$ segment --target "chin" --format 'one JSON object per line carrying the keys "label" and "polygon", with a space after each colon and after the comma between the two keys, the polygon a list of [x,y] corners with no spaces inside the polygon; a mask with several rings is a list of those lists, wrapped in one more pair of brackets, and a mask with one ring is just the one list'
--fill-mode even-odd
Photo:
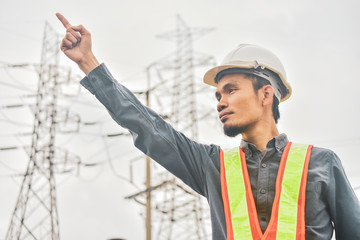
{"label": "chin", "polygon": [[240,134],[244,132],[245,131],[247,127],[237,126],[228,126],[224,125],[223,130],[224,130],[224,134],[227,136],[231,137],[235,137]]}

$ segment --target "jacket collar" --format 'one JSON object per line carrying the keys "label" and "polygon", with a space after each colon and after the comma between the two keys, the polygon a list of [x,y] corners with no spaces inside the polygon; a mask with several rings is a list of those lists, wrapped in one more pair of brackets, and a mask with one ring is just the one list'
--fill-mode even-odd
{"label": "jacket collar", "polygon": [[[287,144],[289,142],[287,137],[286,134],[282,133],[269,141],[267,144],[267,150],[275,148],[277,152],[278,151],[283,151],[283,150]],[[255,145],[249,142],[247,142],[243,140],[241,140],[240,148],[241,146],[241,148],[245,153],[251,151],[249,152],[259,151]]]}

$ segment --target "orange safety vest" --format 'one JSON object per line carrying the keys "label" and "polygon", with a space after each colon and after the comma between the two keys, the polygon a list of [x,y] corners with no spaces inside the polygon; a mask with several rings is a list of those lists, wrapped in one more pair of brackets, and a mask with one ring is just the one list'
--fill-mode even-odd
{"label": "orange safety vest", "polygon": [[225,151],[220,153],[221,171],[221,184],[225,215],[227,230],[227,240],[305,240],[305,198],[307,174],[312,145],[292,144],[290,141],[284,149],[278,171],[275,196],[272,208],[271,218],[266,230],[263,234],[259,224],[248,173],[245,154],[240,147]]}

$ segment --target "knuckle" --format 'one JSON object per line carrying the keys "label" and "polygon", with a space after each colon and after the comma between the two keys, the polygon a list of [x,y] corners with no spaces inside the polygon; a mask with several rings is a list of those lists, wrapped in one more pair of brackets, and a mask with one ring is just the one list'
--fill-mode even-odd
{"label": "knuckle", "polygon": [[72,44],[69,40],[65,39],[64,44],[67,48],[72,48]]}

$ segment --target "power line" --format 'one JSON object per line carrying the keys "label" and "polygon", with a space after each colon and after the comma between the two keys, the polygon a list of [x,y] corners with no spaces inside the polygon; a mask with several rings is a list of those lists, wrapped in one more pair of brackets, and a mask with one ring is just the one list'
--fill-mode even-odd
{"label": "power line", "polygon": [[105,151],[110,168],[114,175],[118,178],[138,188],[139,189],[131,180],[132,179],[127,178],[116,172],[115,168],[113,164],[112,159],[110,155],[107,142],[105,137],[103,137],[103,142],[105,146]]}
{"label": "power line", "polygon": [[14,88],[18,90],[21,90],[29,92],[34,92],[34,90],[18,85],[12,84],[6,82],[0,81],[0,84],[6,86]]}
{"label": "power line", "polygon": [[[23,86],[24,84],[25,83],[21,82],[18,80],[10,73],[9,68],[4,68],[4,69],[6,73],[10,78],[13,82],[15,82],[20,85]],[[35,89],[32,90],[35,92]],[[26,87],[29,89],[32,89],[30,88]]]}
{"label": "power line", "polygon": [[[194,67],[198,65],[204,65],[210,63],[211,57],[199,54],[193,54],[192,41],[197,38],[212,30],[210,29],[191,29],[178,15],[177,20],[177,27],[175,31],[159,35],[160,37],[171,41],[175,41],[177,45],[177,50],[163,58],[151,64],[147,69],[148,90],[144,91],[147,97],[147,107],[149,100],[149,95],[156,100],[161,108],[160,113],[171,122],[173,127],[191,138],[196,140],[198,136],[197,124],[198,120],[195,94],[197,93],[194,81]],[[156,174],[160,183],[154,186],[150,184],[149,176],[150,168],[147,159],[146,164],[146,189],[128,197],[143,205],[146,205],[146,230],[147,228],[146,240],[151,239],[151,218],[150,209],[154,209],[161,216],[153,219],[159,219],[158,228],[157,239],[207,239],[209,235],[206,230],[205,223],[206,215],[203,210],[206,208],[200,201],[200,197],[191,190],[189,190],[176,180],[169,174],[164,175]],[[154,199],[151,204],[151,195],[155,191],[157,196],[162,195],[164,197]],[[202,119],[209,115],[207,113],[202,116]],[[189,233],[188,237],[184,232]],[[158,80],[154,84],[153,80]],[[166,101],[166,105],[161,104]]]}
{"label": "power line", "polygon": [[17,126],[21,125],[22,126],[31,127],[32,125],[27,123],[21,122],[16,121],[12,120],[5,115],[6,114],[2,112],[4,111],[0,108],[0,113],[4,118],[5,119],[0,119],[0,121],[6,122]]}
{"label": "power line", "polygon": [[[32,141],[28,166],[24,176],[14,211],[13,211],[9,227],[5,239],[26,238],[30,236],[35,239],[42,238],[57,240],[60,238],[59,225],[56,196],[56,188],[54,176],[55,160],[55,147],[54,142],[55,136],[57,87],[57,83],[59,54],[59,40],[56,34],[50,25],[46,24],[44,34],[41,61],[39,72],[38,90],[36,98],[35,119],[33,128]],[[35,217],[39,214],[45,217],[40,220]],[[43,230],[45,228],[45,236]],[[42,97],[46,95],[46,98]],[[33,214],[35,212],[39,213]]]}

